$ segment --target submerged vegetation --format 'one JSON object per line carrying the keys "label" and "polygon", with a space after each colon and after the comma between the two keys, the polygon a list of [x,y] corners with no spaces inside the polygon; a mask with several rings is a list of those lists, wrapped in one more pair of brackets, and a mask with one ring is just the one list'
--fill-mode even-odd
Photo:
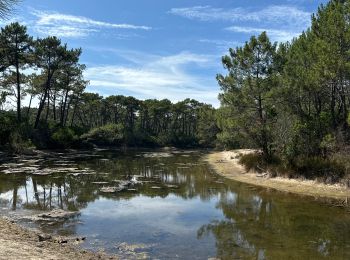
{"label": "submerged vegetation", "polygon": [[[350,253],[348,249],[350,218],[349,213],[345,210],[324,205],[328,200],[297,196],[279,192],[272,192],[262,188],[254,187],[231,181],[213,173],[209,166],[202,161],[203,154],[197,151],[162,150],[119,152],[114,150],[76,151],[65,153],[49,151],[33,156],[16,158],[1,166],[18,174],[0,174],[0,192],[7,195],[0,202],[3,211],[15,209],[21,222],[40,229],[51,234],[87,238],[83,247],[99,251],[101,244],[107,253],[116,253],[122,259],[139,259],[130,255],[120,243],[151,245],[151,250],[139,248],[136,253],[147,253],[147,256],[140,259],[208,259],[208,256],[223,259],[257,259],[263,247],[266,259],[320,259],[324,258],[339,259],[349,259]],[[68,215],[73,215],[55,221],[50,218]],[[122,190],[119,185],[132,182],[130,186]],[[40,243],[31,241],[33,248],[39,247]],[[12,247],[16,253],[21,251],[21,247]]]}
{"label": "submerged vegetation", "polygon": [[[331,182],[345,180],[349,174],[350,128],[350,73],[349,68],[350,28],[349,23],[350,1],[333,0],[325,5],[321,5],[317,13],[311,17],[312,23],[300,36],[287,43],[272,43],[265,32],[253,37],[241,47],[229,50],[229,54],[222,58],[222,63],[228,74],[216,76],[222,92],[219,96],[221,107],[216,109],[209,105],[188,99],[175,103],[168,100],[144,100],[118,95],[103,97],[98,94],[84,91],[89,82],[82,77],[85,66],[78,62],[82,49],[71,49],[55,37],[34,40],[27,32],[26,27],[16,23],[5,26],[0,33],[1,86],[0,111],[0,145],[18,153],[27,147],[48,148],[89,147],[94,145],[151,147],[162,146],[236,148],[254,148],[260,150],[258,154],[245,156],[241,161],[249,168],[272,169],[273,175],[303,176],[311,179],[318,178]],[[23,108],[22,101],[25,96],[30,102]],[[17,109],[7,109],[13,105]]]}

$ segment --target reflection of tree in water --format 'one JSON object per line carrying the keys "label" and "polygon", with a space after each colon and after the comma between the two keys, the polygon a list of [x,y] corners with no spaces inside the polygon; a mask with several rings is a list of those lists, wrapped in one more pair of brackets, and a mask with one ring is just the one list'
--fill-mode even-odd
{"label": "reflection of tree in water", "polygon": [[[96,189],[91,186],[91,182],[89,176],[84,176],[84,178],[63,175],[50,177],[39,176],[35,176],[19,178],[20,175],[16,175],[0,175],[1,190],[0,194],[12,191],[13,195],[11,201],[12,206],[11,209],[15,210],[22,207],[26,209],[47,210],[58,208],[73,211],[77,211],[87,206],[88,202],[95,200],[98,196]],[[20,189],[22,191],[21,196],[17,194]]]}
{"label": "reflection of tree in water", "polygon": [[[220,259],[231,259],[237,257],[260,259],[266,258],[281,259],[300,256],[301,252],[307,257],[319,258],[328,256],[339,257],[341,253],[340,249],[345,249],[350,238],[349,216],[343,213],[337,214],[338,218],[335,220],[327,207],[320,207],[318,203],[304,202],[291,196],[273,196],[261,190],[253,190],[244,185],[227,182],[223,183],[218,176],[212,174],[206,165],[197,164],[198,160],[198,155],[186,157],[178,156],[163,158],[145,158],[133,153],[121,156],[117,154],[105,153],[102,159],[97,157],[86,159],[80,158],[75,163],[80,169],[89,168],[96,173],[89,175],[82,174],[77,176],[66,174],[55,174],[47,176],[26,176],[21,174],[5,175],[0,175],[0,195],[6,193],[8,198],[12,196],[7,202],[3,201],[9,208],[15,209],[21,207],[26,209],[47,210],[58,208],[71,211],[78,211],[86,207],[90,203],[102,197],[113,200],[128,200],[140,195],[148,197],[165,197],[173,195],[186,199],[199,198],[203,201],[218,200],[216,207],[223,212],[226,219],[212,222],[200,228],[198,232],[198,238],[203,238],[212,234],[216,240],[217,254]],[[104,186],[97,182],[107,182],[106,186],[118,185],[116,180],[124,180],[136,174],[144,184],[136,186],[137,191],[127,191],[116,193],[103,193],[99,190]],[[64,221],[58,228],[67,232],[74,234],[76,226]],[[175,185],[177,188],[170,188],[166,185]],[[349,256],[349,252],[343,252],[344,256]],[[151,189],[156,185],[161,189]],[[58,229],[55,225],[52,230]]]}
{"label": "reflection of tree in water", "polygon": [[211,234],[213,234],[216,240],[217,256],[221,259],[239,259],[242,257],[252,257],[256,258],[256,251],[254,245],[249,244],[242,233],[237,229],[234,222],[230,221],[213,221],[212,223],[203,226],[198,230],[197,235],[199,239],[200,239]]}
{"label": "reflection of tree in water", "polygon": [[213,235],[216,241],[217,255],[220,259],[230,259],[238,257],[258,259],[298,259],[302,256],[306,259],[317,259],[331,257],[349,259],[350,255],[346,249],[350,236],[349,216],[343,213],[339,215],[344,218],[335,220],[327,207],[321,207],[317,204],[305,203],[297,199],[288,201],[284,195],[275,199],[265,193],[258,194],[248,189],[235,189],[236,195],[232,196],[230,192],[221,196],[217,205],[224,213],[226,220],[214,221],[201,227],[198,231],[198,239]]}
{"label": "reflection of tree in water", "polygon": [[[203,200],[207,201],[211,198],[217,195],[218,191],[224,188],[224,185],[214,182],[214,176],[206,166],[195,164],[198,160],[199,156],[182,157],[176,156],[164,158],[146,158],[127,155],[116,159],[110,158],[110,160],[98,160],[82,162],[81,166],[89,168],[101,173],[108,173],[108,175],[100,178],[100,181],[105,181],[110,182],[117,179],[124,179],[128,176],[136,175],[141,176],[141,180],[147,181],[142,186],[138,186],[138,194],[124,192],[116,194],[103,194],[103,196],[109,198],[117,200],[124,199],[129,199],[141,194],[145,196],[152,197],[160,196],[165,199],[170,193],[185,199],[191,199],[195,197],[199,197]],[[168,189],[163,185],[176,185],[177,189]],[[163,189],[156,190],[149,187],[162,185]],[[148,184],[149,178],[153,183]]]}
{"label": "reflection of tree in water", "polygon": [[10,200],[4,199],[0,202],[1,205],[11,204],[11,209],[16,211],[17,205],[22,203],[22,198],[18,196],[18,191],[19,187],[24,186],[25,188],[26,184],[26,181],[27,177],[22,175],[0,175],[0,194],[12,191],[12,197]]}
{"label": "reflection of tree in water", "polygon": [[[66,210],[77,211],[86,207],[89,202],[92,202],[101,196],[115,200],[130,199],[140,194],[145,196],[152,197],[159,196],[164,198],[170,194],[174,194],[185,199],[190,199],[198,196],[203,200],[208,200],[217,194],[218,190],[223,188],[222,184],[213,183],[208,188],[208,182],[214,177],[205,166],[193,164],[199,157],[185,157],[175,156],[167,158],[145,158],[141,156],[136,157],[135,154],[115,157],[112,153],[105,153],[102,160],[99,158],[82,160],[82,158],[78,158],[77,162],[80,169],[86,168],[93,169],[97,173],[92,175],[83,175],[74,176],[67,174],[54,174],[45,176],[17,174],[1,175],[0,194],[10,191],[13,191],[12,208],[14,210],[20,206],[26,209],[47,210],[55,208],[60,208]],[[101,186],[93,182],[108,182],[108,185],[116,185],[115,180],[121,180],[134,175],[141,176],[143,180],[152,179],[154,183],[138,186],[138,193],[127,192],[123,192],[115,194],[104,194],[99,191]],[[162,189],[156,190],[150,187],[156,185],[162,186]],[[163,185],[176,185],[176,189],[170,189]],[[19,189],[23,191],[21,196],[16,195]]]}

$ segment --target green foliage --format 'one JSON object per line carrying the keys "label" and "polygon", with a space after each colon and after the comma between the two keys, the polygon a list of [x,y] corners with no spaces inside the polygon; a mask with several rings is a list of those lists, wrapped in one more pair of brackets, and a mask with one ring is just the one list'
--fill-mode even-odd
{"label": "green foliage", "polygon": [[[114,95],[105,98],[95,93],[83,92],[88,83],[83,77],[85,66],[79,63],[81,49],[70,49],[56,37],[33,40],[26,32],[26,28],[16,23],[7,26],[1,31],[0,70],[3,74],[1,79],[0,108],[7,100],[8,95],[17,95],[17,118],[20,119],[20,112],[26,112],[26,121],[22,125],[15,121],[14,112],[0,112],[0,144],[15,146],[16,142],[24,144],[29,137],[39,148],[68,147],[82,141],[100,145],[207,147],[236,148],[240,147],[261,149],[262,153],[242,158],[242,162],[250,168],[265,168],[274,172],[290,169],[293,174],[303,174],[309,178],[326,178],[329,174],[331,181],[337,180],[343,176],[341,165],[346,165],[343,155],[335,161],[334,156],[350,147],[350,51],[350,27],[349,23],[350,1],[331,0],[320,8],[312,18],[311,27],[290,42],[277,44],[271,42],[265,32],[253,37],[241,47],[230,49],[228,54],[221,59],[227,74],[216,76],[222,92],[219,96],[222,106],[218,109],[189,98],[173,104],[170,100],[139,100],[133,97]],[[39,107],[21,108],[20,100],[24,93],[30,95],[30,100],[39,98]],[[29,68],[39,68],[33,75],[25,76],[19,71]],[[20,48],[12,43],[20,40]]]}
{"label": "green foliage", "polygon": [[239,163],[243,165],[247,171],[249,171],[253,170],[254,171],[261,172],[262,170],[266,170],[266,167],[267,165],[261,153],[248,153],[250,154],[241,155],[240,160],[239,158]]}
{"label": "green foliage", "polygon": [[[21,110],[22,88],[21,84],[25,82],[25,76],[21,72],[25,67],[26,65],[31,64],[31,60],[32,44],[33,40],[27,33],[27,28],[23,26],[16,22],[8,25],[1,29],[0,37],[2,62],[2,71],[4,71],[4,85],[11,90],[10,92],[14,93],[17,100],[17,120],[21,123]],[[1,8],[1,1],[0,3],[0,10]]]}
{"label": "green foliage", "polygon": [[0,112],[0,149],[2,145],[10,151],[16,153],[27,153],[31,151],[29,150],[35,149],[35,146],[29,138],[31,133],[31,129],[25,124],[19,124],[16,117],[14,113],[8,112]]}
{"label": "green foliage", "polygon": [[[265,155],[259,152],[254,152],[256,153],[252,153],[241,155],[239,159],[239,163],[243,165],[244,165],[245,169],[248,171],[252,170],[258,172],[269,172],[273,174],[275,177],[275,174],[285,172],[285,170],[282,162],[278,157],[274,156],[269,158],[269,161],[267,161]],[[275,170],[278,169],[278,171]]]}
{"label": "green foliage", "polygon": [[9,137],[9,150],[14,153],[19,154],[32,154],[34,149],[37,147],[32,143],[33,142],[29,139],[25,139],[23,138],[24,134],[19,131],[16,131],[16,130],[12,132]]}
{"label": "green foliage", "polygon": [[217,134],[217,136],[216,144],[219,148],[228,149],[236,149],[244,146],[240,143],[239,138],[238,138],[226,131],[223,131]]}
{"label": "green foliage", "polygon": [[325,156],[329,154],[334,153],[336,149],[336,141],[335,137],[331,134],[328,134],[324,136],[320,144],[320,147],[323,151],[323,155]]}
{"label": "green foliage", "polygon": [[259,158],[255,155],[244,159],[249,168],[255,165],[264,165],[264,160],[270,161],[276,154],[281,160],[281,166],[297,174],[304,175],[308,178],[329,178],[331,182],[338,180],[344,175],[341,165],[345,165],[344,160],[340,162],[331,160],[335,155],[350,146],[350,117],[349,113],[350,101],[349,97],[350,87],[350,27],[349,23],[350,1],[342,1],[332,0],[321,6],[312,18],[311,27],[307,29],[298,37],[289,42],[280,44],[278,48],[270,43],[265,32],[257,37],[253,37],[244,46],[229,50],[229,55],[223,57],[222,62],[227,71],[227,75],[218,75],[217,79],[222,91],[220,97],[223,107],[218,110],[218,125],[222,132],[218,134],[218,141],[225,147],[237,145],[244,147],[254,147],[263,150],[263,158]]}
{"label": "green foliage", "polygon": [[235,121],[236,128],[251,140],[254,141],[255,145],[262,148],[264,154],[268,157],[272,155],[271,145],[272,143],[271,131],[273,120],[276,115],[274,107],[274,102],[272,88],[274,84],[274,58],[276,55],[276,43],[272,44],[267,36],[266,31],[257,37],[253,36],[244,46],[229,50],[231,55],[222,57],[222,62],[224,66],[228,71],[227,76],[218,75],[217,80],[223,92],[220,97],[223,104],[230,107]]}
{"label": "green foliage", "polygon": [[77,142],[78,137],[75,134],[73,130],[67,127],[59,127],[53,132],[51,137],[56,147],[67,148],[73,145],[76,140]]}
{"label": "green foliage", "polygon": [[[27,28],[17,23],[12,23],[1,29],[0,38],[0,63],[1,81],[0,110],[10,95],[18,101],[16,109],[18,122],[22,121],[32,128],[29,135],[24,136],[24,140],[29,136],[39,148],[68,147],[78,145],[76,134],[80,136],[86,133],[83,139],[88,139],[97,144],[105,144],[139,146],[155,146],[172,145],[185,147],[190,146],[215,146],[217,131],[215,109],[210,106],[191,99],[186,99],[174,104],[168,100],[148,100],[142,101],[130,96],[113,95],[105,98],[96,93],[83,92],[89,81],[84,80],[83,73],[85,66],[79,63],[81,49],[71,49],[58,38],[54,36],[34,40],[27,33]],[[30,95],[28,108],[23,108],[21,102],[24,95]],[[30,75],[22,74],[25,69],[33,69],[34,73]],[[34,99],[39,100],[38,107],[31,107]],[[9,143],[9,138],[3,139],[2,143]],[[72,129],[79,130],[72,134]]]}
{"label": "green foliage", "polygon": [[118,124],[108,124],[103,126],[95,128],[91,130],[87,133],[81,136],[81,139],[85,140],[92,143],[102,145],[119,145],[123,143],[124,139],[124,128],[122,125]]}
{"label": "green foliage", "polygon": [[199,119],[197,125],[197,129],[196,138],[198,139],[198,143],[200,146],[207,147],[214,147],[216,146],[217,134],[219,133],[219,129],[217,125],[216,118],[217,118],[216,114],[216,110],[210,106],[207,105],[200,108],[199,111],[198,115]]}
{"label": "green foliage", "polygon": [[18,126],[15,115],[12,113],[6,113],[0,112],[0,146],[2,146],[9,143],[10,141],[10,135],[17,127]]}
{"label": "green foliage", "polygon": [[336,159],[326,159],[322,157],[298,157],[288,164],[286,164],[278,158],[274,156],[268,163],[261,152],[242,155],[239,160],[239,161],[245,168],[248,171],[252,170],[258,172],[264,172],[268,173],[273,177],[277,176],[300,177],[306,178],[312,180],[318,180],[323,182],[332,183],[338,182],[345,176],[346,170],[345,164],[338,158]]}
{"label": "green foliage", "polygon": [[342,178],[343,178],[345,174],[345,170],[344,165],[333,159],[327,159],[320,157],[313,157],[301,158],[299,157],[294,160],[291,167],[296,173],[301,174],[308,179],[319,179],[325,182],[329,183],[333,183],[338,182]]}

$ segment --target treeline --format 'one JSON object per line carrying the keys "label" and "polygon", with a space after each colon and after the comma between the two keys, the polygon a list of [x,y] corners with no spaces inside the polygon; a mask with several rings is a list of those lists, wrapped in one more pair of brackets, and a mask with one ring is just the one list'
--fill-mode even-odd
{"label": "treeline", "polygon": [[73,126],[78,126],[84,129],[93,129],[82,136],[82,139],[98,144],[130,145],[141,146],[166,146],[195,147],[199,146],[204,147],[211,147],[215,146],[216,135],[218,131],[215,121],[215,109],[210,105],[204,104],[192,99],[187,99],[181,102],[173,103],[167,99],[161,100],[151,99],[142,101],[132,97],[121,96],[121,95],[103,98],[97,94],[87,93],[83,93],[78,106],[72,114]]}
{"label": "treeline", "polygon": [[[230,49],[229,55],[223,57],[222,62],[228,73],[227,75],[218,75],[217,79],[223,92],[220,96],[222,104],[219,114],[218,122],[222,130],[218,137],[221,142],[229,146],[262,148],[262,158],[246,158],[246,164],[256,159],[261,164],[278,164],[290,169],[295,169],[306,176],[323,177],[333,180],[337,180],[349,172],[350,120],[350,26],[349,22],[350,8],[350,1],[332,0],[328,4],[320,6],[317,13],[312,16],[312,25],[298,37],[287,43],[271,43],[265,32],[257,37],[252,37],[244,46],[234,49]],[[280,167],[278,171],[284,171]]]}
{"label": "treeline", "polygon": [[[118,96],[111,96],[104,98],[94,93],[84,92],[88,82],[83,77],[84,65],[79,63],[81,49],[70,49],[56,37],[49,37],[42,39],[33,39],[27,32],[27,28],[17,23],[13,23],[1,29],[0,36],[0,88],[1,92],[0,105],[0,145],[8,145],[15,150],[19,150],[22,146],[34,145],[40,148],[51,148],[77,146],[84,144],[153,146],[163,146],[167,145],[182,146],[214,146],[216,134],[218,130],[215,124],[215,110],[211,106],[188,99],[174,104],[167,100],[138,100],[132,97]],[[6,103],[11,106],[15,105],[15,109],[5,110],[3,107]],[[23,107],[22,102],[25,96],[28,101],[28,106]]]}
{"label": "treeline", "polygon": [[[260,154],[245,157],[243,161],[249,167],[260,169],[272,169],[273,173],[300,174],[310,178],[319,177],[336,182],[349,174],[350,164],[350,27],[350,0],[332,0],[328,4],[320,6],[317,13],[311,17],[311,26],[298,37],[287,43],[272,43],[265,32],[257,37],[253,37],[241,47],[229,50],[229,55],[222,57],[222,63],[228,74],[216,76],[222,92],[219,96],[222,105],[218,110],[209,105],[188,99],[174,104],[167,100],[138,100],[132,97],[115,95],[104,98],[94,93],[84,92],[88,82],[82,77],[85,66],[79,63],[81,49],[70,49],[56,37],[34,39],[27,34],[26,27],[14,22],[2,29],[0,35],[0,144],[16,150],[22,146],[34,145],[41,148],[71,147],[91,144],[125,146],[160,146],[244,148],[256,148],[261,150]],[[2,105],[8,100],[17,107],[11,111],[2,109]],[[22,100],[26,95],[30,106],[22,107]]]}

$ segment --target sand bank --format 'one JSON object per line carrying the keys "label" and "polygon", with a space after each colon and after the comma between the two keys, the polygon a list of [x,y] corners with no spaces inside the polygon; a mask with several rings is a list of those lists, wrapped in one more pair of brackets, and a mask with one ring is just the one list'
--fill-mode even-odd
{"label": "sand bank", "polygon": [[233,180],[250,184],[292,193],[311,196],[338,199],[350,201],[350,189],[340,184],[335,184],[329,185],[310,180],[292,179],[283,178],[281,177],[271,178],[266,174],[262,174],[254,172],[247,172],[243,166],[239,164],[239,154],[251,153],[255,151],[244,149],[238,150],[218,152],[213,152],[206,156],[206,160],[214,169],[219,174]]}

